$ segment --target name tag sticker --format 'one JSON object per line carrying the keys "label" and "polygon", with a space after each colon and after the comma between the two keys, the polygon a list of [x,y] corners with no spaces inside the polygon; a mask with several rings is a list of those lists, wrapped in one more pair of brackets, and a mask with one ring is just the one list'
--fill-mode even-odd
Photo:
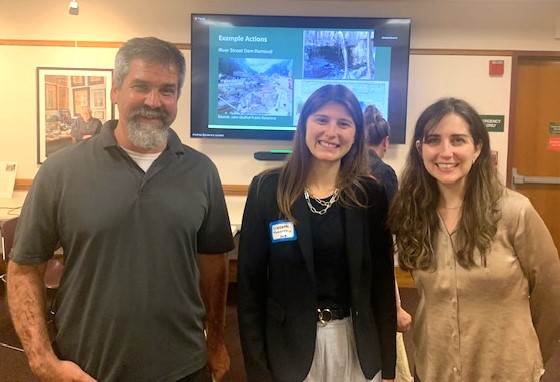
{"label": "name tag sticker", "polygon": [[277,220],[279,221],[274,221],[269,224],[272,241],[272,243],[275,243],[287,241],[293,241],[297,240],[297,236],[294,225],[291,221],[287,220]]}

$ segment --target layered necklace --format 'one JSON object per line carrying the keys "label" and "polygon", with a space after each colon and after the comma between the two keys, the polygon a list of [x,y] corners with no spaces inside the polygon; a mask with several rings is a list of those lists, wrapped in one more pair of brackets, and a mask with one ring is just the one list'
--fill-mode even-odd
{"label": "layered necklace", "polygon": [[[311,212],[320,215],[324,215],[328,210],[338,199],[339,193],[338,187],[334,192],[330,199],[326,201],[321,199],[318,199],[314,197],[310,197],[309,192],[306,188],[304,191],[304,196],[307,204]],[[323,208],[319,210],[315,208],[311,202],[310,198],[311,198]]]}

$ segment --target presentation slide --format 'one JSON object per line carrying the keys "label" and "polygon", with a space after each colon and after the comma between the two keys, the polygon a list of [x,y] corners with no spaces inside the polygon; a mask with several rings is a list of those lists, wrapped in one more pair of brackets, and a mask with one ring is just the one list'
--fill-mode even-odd
{"label": "presentation slide", "polygon": [[313,91],[326,84],[339,83],[345,85],[355,93],[363,108],[370,104],[374,105],[386,116],[388,112],[390,71],[391,67],[391,46],[374,46],[375,30],[320,29],[269,27],[232,27],[209,26],[209,60],[208,127],[223,129],[294,130],[303,104]]}

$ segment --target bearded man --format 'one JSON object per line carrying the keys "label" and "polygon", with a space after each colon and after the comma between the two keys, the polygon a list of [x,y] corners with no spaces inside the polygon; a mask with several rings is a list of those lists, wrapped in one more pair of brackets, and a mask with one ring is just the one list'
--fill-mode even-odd
{"label": "bearded man", "polygon": [[[120,119],[105,122],[99,134],[48,159],[38,172],[21,213],[8,271],[8,297],[11,314],[32,370],[41,381],[200,381],[221,380],[230,365],[224,342],[225,306],[227,286],[227,253],[234,247],[223,191],[217,169],[208,157],[183,144],[170,126],[177,116],[177,104],[185,76],[186,65],[183,55],[173,44],[152,37],[130,39],[116,54],[111,100],[119,109]],[[59,240],[64,250],[65,268],[56,300],[55,335],[52,344],[47,332],[43,278],[46,263]]]}

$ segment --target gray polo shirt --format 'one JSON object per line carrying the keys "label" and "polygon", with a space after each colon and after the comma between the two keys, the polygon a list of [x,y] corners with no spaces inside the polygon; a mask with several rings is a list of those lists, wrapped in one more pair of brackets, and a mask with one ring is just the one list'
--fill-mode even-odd
{"label": "gray polo shirt", "polygon": [[203,333],[205,312],[199,291],[199,273],[197,265],[197,253],[224,253],[234,248],[225,201],[217,169],[208,157],[182,144],[176,134],[171,130],[167,148],[155,161],[145,174],[117,144],[113,132],[117,121],[109,121],[103,126],[101,134],[53,154],[41,167],[23,207],[16,240],[11,256],[16,263],[31,264],[45,261],[51,256],[58,239],[62,243],[65,255],[65,269],[57,297],[56,325],[58,330],[54,344],[60,357],[75,361],[87,372],[100,381],[175,381],[204,367],[207,361],[206,346]]}

